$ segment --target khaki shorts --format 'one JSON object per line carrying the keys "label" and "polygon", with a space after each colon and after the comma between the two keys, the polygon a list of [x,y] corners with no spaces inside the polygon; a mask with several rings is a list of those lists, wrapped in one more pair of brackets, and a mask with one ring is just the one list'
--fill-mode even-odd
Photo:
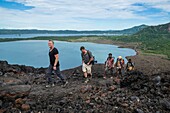
{"label": "khaki shorts", "polygon": [[131,66],[129,67],[128,68],[129,71],[131,71],[135,69]]}
{"label": "khaki shorts", "polygon": [[91,74],[91,71],[92,65],[88,65],[84,63],[83,63],[82,67],[82,71],[85,73]]}

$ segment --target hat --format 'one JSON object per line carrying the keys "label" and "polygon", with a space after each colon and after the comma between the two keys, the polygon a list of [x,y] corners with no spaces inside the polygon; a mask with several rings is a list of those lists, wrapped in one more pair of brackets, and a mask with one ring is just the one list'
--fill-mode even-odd
{"label": "hat", "polygon": [[122,59],[122,56],[117,57],[120,59]]}

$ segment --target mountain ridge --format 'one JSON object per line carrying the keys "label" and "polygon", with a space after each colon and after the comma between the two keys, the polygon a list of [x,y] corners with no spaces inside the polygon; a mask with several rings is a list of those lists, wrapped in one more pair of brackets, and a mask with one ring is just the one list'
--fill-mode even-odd
{"label": "mountain ridge", "polygon": [[46,30],[30,29],[0,29],[0,34],[40,34],[38,33],[43,34],[134,34],[147,27],[147,25],[141,24],[143,25],[135,26],[131,28],[120,30],[93,30],[89,31],[85,30],[80,31],[74,30]]}

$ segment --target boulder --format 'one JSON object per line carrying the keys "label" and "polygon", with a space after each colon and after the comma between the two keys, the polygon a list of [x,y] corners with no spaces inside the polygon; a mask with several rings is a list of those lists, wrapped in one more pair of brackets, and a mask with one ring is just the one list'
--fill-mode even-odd
{"label": "boulder", "polygon": [[87,86],[82,86],[80,90],[82,94],[83,93],[90,92],[92,90],[92,86],[90,85],[85,85]]}
{"label": "boulder", "polygon": [[15,104],[21,104],[21,106],[24,102],[25,101],[21,98],[19,98],[15,100]]}
{"label": "boulder", "polygon": [[116,86],[110,86],[108,90],[110,91],[114,91],[116,88]]}
{"label": "boulder", "polygon": [[21,106],[22,110],[26,111],[30,110],[30,106],[28,104],[24,104]]}
{"label": "boulder", "polygon": [[0,113],[5,113],[6,111],[6,109],[0,109]]}
{"label": "boulder", "polygon": [[6,85],[19,85],[24,83],[19,79],[17,79],[13,77],[2,77],[4,78],[0,78],[0,81],[3,81],[3,84]]}
{"label": "boulder", "polygon": [[1,108],[3,104],[2,100],[0,100],[0,108]]}
{"label": "boulder", "polygon": [[0,69],[3,70],[7,68],[9,66],[7,61],[0,61]]}
{"label": "boulder", "polygon": [[136,113],[145,113],[140,109],[136,109],[135,112]]}
{"label": "boulder", "polygon": [[131,101],[135,102],[139,102],[140,101],[139,97],[135,96],[132,96],[130,97]]}
{"label": "boulder", "polygon": [[153,82],[154,82],[157,84],[155,85],[159,85],[161,81],[161,77],[159,76],[155,76],[157,77],[153,78]]}
{"label": "boulder", "polygon": [[0,97],[3,98],[10,100],[13,99],[11,100],[22,97],[29,95],[30,89],[31,91],[31,86],[29,85],[15,85],[13,86],[5,86],[0,89]]}
{"label": "boulder", "polygon": [[160,102],[163,107],[168,110],[170,110],[170,102],[166,99],[162,99]]}
{"label": "boulder", "polygon": [[1,70],[0,72],[0,76],[3,76],[3,72]]}

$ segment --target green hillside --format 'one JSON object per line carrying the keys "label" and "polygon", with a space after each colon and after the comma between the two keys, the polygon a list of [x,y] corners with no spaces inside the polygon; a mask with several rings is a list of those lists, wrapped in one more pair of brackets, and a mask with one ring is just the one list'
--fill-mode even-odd
{"label": "green hillside", "polygon": [[[126,42],[136,42],[140,44],[139,48],[143,51],[143,52],[148,53],[160,54],[167,55],[168,58],[170,58],[170,23],[165,24],[156,26],[150,26],[146,28],[145,28],[137,33],[131,36],[121,37],[116,38],[116,40]],[[113,39],[115,39],[114,37]]]}

